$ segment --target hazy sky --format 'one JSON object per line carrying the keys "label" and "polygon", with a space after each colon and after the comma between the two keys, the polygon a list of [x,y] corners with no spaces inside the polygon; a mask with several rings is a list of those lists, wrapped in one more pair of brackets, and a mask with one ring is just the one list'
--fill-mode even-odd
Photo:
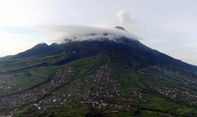
{"label": "hazy sky", "polygon": [[86,25],[100,27],[112,27],[115,25],[123,25],[130,31],[143,38],[141,41],[145,44],[151,47],[174,57],[196,65],[197,65],[197,36],[196,32],[197,26],[197,0],[0,0],[0,56],[8,55],[17,53],[31,47],[36,44],[42,42],[50,43],[48,37],[35,29],[40,26],[47,25],[47,26],[62,25]]}

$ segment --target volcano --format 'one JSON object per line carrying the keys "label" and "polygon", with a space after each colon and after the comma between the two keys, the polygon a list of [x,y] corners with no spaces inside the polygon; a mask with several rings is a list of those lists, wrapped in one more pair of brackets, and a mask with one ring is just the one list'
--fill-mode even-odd
{"label": "volcano", "polygon": [[122,34],[128,33],[124,28],[116,27],[122,32],[121,35],[105,31],[100,33],[91,32],[85,35],[78,37],[76,36],[64,43],[58,44],[54,43],[50,45],[44,43],[39,44],[28,50],[7,58],[0,60],[0,76],[1,80],[0,95],[0,112],[4,115],[12,114],[15,116],[57,116],[104,117],[158,116],[197,116],[197,71],[197,67],[171,57],[158,51],[148,47],[133,37],[127,36]]}

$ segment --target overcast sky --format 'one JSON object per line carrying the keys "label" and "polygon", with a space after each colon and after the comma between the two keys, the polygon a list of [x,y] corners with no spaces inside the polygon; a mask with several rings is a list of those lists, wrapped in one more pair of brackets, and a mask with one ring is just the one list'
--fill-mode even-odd
{"label": "overcast sky", "polygon": [[15,54],[18,52],[23,51],[41,42],[45,42],[50,43],[50,42],[47,36],[34,29],[39,26],[70,25],[85,25],[99,27],[112,27],[116,25],[122,25],[128,29],[131,32],[143,38],[140,41],[151,47],[174,57],[196,65],[197,65],[197,36],[196,32],[197,28],[197,0],[0,0],[0,56]]}

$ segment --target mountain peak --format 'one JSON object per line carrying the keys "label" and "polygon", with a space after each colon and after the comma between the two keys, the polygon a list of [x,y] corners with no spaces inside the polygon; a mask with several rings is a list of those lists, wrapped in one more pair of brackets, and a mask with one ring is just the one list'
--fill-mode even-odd
{"label": "mountain peak", "polygon": [[51,50],[50,46],[45,43],[40,43],[36,45],[30,49],[25,51],[26,52],[22,52],[16,55],[16,57],[20,57],[18,58],[23,57],[30,57],[42,55],[51,51]]}
{"label": "mountain peak", "polygon": [[116,29],[124,31],[127,31],[124,27],[120,26],[115,26]]}
{"label": "mountain peak", "polygon": [[48,44],[44,43],[40,43],[36,45],[32,48],[44,48],[50,46]]}

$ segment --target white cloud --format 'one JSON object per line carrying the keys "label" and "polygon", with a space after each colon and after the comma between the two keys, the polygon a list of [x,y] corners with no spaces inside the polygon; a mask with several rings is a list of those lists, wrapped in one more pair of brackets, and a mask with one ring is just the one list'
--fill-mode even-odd
{"label": "white cloud", "polygon": [[133,39],[137,39],[137,37],[132,34],[127,32],[119,29],[114,28],[116,27],[110,28],[102,28],[86,26],[73,26],[69,25],[71,26],[42,26],[37,28],[38,31],[43,34],[47,36],[51,43],[55,42],[58,43],[62,43],[67,39],[74,41],[78,41],[90,39],[98,39],[104,36],[109,39],[113,39],[118,38],[122,36],[124,36]]}

